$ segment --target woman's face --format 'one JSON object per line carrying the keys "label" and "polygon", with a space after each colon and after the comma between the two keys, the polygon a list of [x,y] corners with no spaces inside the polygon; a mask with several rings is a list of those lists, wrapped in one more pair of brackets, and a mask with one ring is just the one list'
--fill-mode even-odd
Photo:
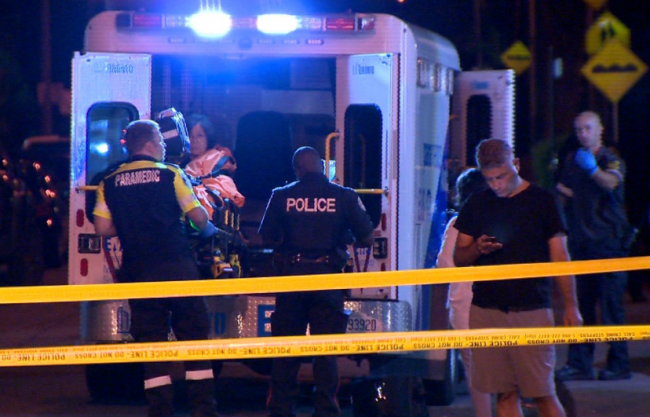
{"label": "woman's face", "polygon": [[190,138],[191,158],[193,159],[201,155],[206,152],[207,148],[207,137],[203,128],[200,124],[196,124],[191,130],[189,140]]}

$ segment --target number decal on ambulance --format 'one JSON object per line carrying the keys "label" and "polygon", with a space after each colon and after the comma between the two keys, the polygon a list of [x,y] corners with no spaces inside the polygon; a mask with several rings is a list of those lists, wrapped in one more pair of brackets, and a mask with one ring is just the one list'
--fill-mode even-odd
{"label": "number decal on ambulance", "polygon": [[347,332],[373,332],[377,331],[377,319],[350,318],[348,321]]}

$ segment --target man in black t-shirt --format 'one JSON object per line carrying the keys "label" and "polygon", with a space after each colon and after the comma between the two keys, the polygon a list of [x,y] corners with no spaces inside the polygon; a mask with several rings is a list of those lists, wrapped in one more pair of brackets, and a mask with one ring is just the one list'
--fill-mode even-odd
{"label": "man in black t-shirt", "polygon": [[[556,188],[566,202],[565,208],[569,225],[569,251],[574,260],[586,260],[619,258],[628,256],[631,227],[627,222],[624,201],[623,185],[625,173],[625,163],[602,143],[603,128],[599,116],[593,112],[583,112],[575,118],[576,135],[582,147],[573,153],[569,154]],[[577,278],[577,292],[581,312],[587,325],[597,325],[596,311],[599,304],[603,325],[625,325],[625,315],[623,297],[627,281],[627,272],[614,272],[582,275]],[[570,344],[567,364],[555,374],[557,379],[564,380],[594,380],[593,367],[595,345],[591,343]],[[598,380],[611,380],[628,379],[632,377],[626,341],[609,342],[606,368],[598,373]]]}
{"label": "man in black t-shirt", "polygon": [[[454,261],[457,266],[486,265],[567,261],[566,234],[553,195],[519,177],[519,160],[515,158],[508,143],[499,139],[486,139],[478,145],[476,155],[477,163],[490,189],[473,195],[460,212],[454,227],[459,231],[454,254]],[[472,386],[480,391],[497,394],[497,415],[521,415],[519,395],[534,399],[541,416],[564,416],[564,411],[556,396],[553,374],[555,360],[554,345],[505,348],[485,348],[472,351]],[[551,304],[551,278],[546,278],[474,282],[472,305],[470,311],[470,328],[550,327],[554,325]],[[565,303],[564,324],[568,326],[580,325],[582,320],[578,311],[572,276],[554,277]]]}

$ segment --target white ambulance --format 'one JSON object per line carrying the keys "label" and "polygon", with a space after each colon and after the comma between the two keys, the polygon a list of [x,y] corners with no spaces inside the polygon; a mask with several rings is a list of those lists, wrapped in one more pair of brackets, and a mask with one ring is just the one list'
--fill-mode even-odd
{"label": "white ambulance", "polygon": [[[433,267],[446,220],[448,185],[463,168],[473,164],[473,148],[480,139],[494,136],[513,141],[514,74],[510,71],[461,72],[457,51],[447,39],[384,14],[359,14],[298,16],[276,15],[232,17],[218,11],[205,11],[189,16],[110,11],[98,14],[87,25],[84,49],[73,57],[69,284],[113,283],[121,258],[119,240],[97,237],[86,211],[87,184],[98,173],[126,157],[120,141],[123,128],[132,120],[155,118],[161,110],[173,107],[185,114],[201,113],[217,119],[222,141],[233,150],[238,165],[234,180],[247,201],[240,211],[240,229],[248,243],[248,259],[243,268],[243,280],[267,274],[269,250],[262,245],[256,231],[271,189],[294,180],[290,162],[293,151],[304,144],[316,147],[327,161],[331,180],[358,190],[375,226],[375,245],[372,251],[356,250],[349,265],[350,272],[408,270]],[[447,328],[446,284],[353,289],[345,307],[350,313],[348,332],[410,331]],[[442,404],[452,402],[455,367],[452,350],[340,359],[349,363],[341,368],[342,378],[381,377],[392,373],[423,378],[431,401]],[[211,338],[269,336],[273,294],[260,296],[210,297]],[[81,338],[83,343],[130,341],[128,301],[124,300],[81,303]],[[107,383],[92,380],[104,377],[90,373],[89,386],[95,390]]]}

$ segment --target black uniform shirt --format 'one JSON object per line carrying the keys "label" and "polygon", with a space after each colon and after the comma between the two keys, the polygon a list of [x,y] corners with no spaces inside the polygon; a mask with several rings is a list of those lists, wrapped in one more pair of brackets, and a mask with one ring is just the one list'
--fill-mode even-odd
{"label": "black uniform shirt", "polygon": [[315,256],[321,256],[336,248],[345,248],[346,244],[352,243],[350,232],[358,239],[362,239],[372,234],[373,226],[358,195],[351,189],[330,183],[324,175],[319,173],[308,173],[302,179],[286,186],[274,189],[266,209],[259,231],[265,242],[272,242],[279,246],[279,252],[286,253],[293,251]]}
{"label": "black uniform shirt", "polygon": [[187,178],[181,169],[174,165],[160,162],[145,156],[135,156],[122,165],[100,183],[97,194],[97,200],[93,214],[113,221],[123,250],[122,265],[130,276],[126,280],[137,281],[191,279],[197,277],[195,262],[182,222],[182,215],[200,205],[194,194]]}
{"label": "black uniform shirt", "polygon": [[[567,221],[569,228],[569,238],[570,246],[581,252],[585,250],[600,252],[603,256],[612,248],[621,249],[620,241],[627,227],[627,222],[625,212],[623,183],[625,175],[625,166],[622,160],[603,145],[595,156],[599,168],[619,177],[620,183],[614,190],[610,191],[601,188],[589,175],[585,170],[580,168],[575,162],[575,153],[571,153],[567,159],[560,181],[573,191],[573,197],[569,199],[569,203],[567,207]],[[571,253],[575,257],[581,254]]]}

